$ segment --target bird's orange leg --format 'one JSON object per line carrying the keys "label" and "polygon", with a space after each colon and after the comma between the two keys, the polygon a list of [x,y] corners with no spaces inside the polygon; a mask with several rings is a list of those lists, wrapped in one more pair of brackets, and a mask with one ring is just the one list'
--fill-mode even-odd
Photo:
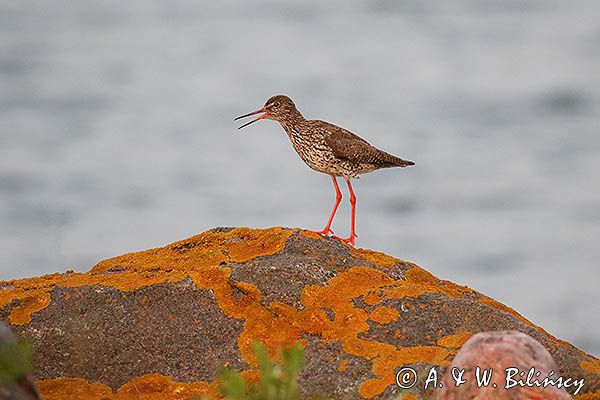
{"label": "bird's orange leg", "polygon": [[351,211],[351,232],[349,238],[342,238],[335,236],[334,237],[350,244],[353,246],[355,245],[355,238],[357,237],[355,229],[356,217],[356,197],[352,187],[349,179],[346,180],[350,195]]}
{"label": "bird's orange leg", "polygon": [[331,214],[325,227],[322,231],[309,231],[321,235],[326,235],[330,233],[335,233],[331,230],[331,226],[335,215],[342,198],[342,195],[336,179],[334,176],[331,176],[336,192],[336,198]]}

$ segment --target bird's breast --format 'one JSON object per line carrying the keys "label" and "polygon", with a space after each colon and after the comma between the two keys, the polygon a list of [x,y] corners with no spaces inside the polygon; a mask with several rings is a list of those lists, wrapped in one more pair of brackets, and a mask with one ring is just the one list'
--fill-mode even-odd
{"label": "bird's breast", "polygon": [[300,127],[286,126],[282,124],[291,142],[294,149],[300,157],[311,169],[334,176],[342,176],[346,178],[356,175],[357,170],[355,165],[349,162],[341,160],[335,157],[334,153],[330,146],[326,143],[324,133],[318,130],[312,130],[306,127]]}
{"label": "bird's breast", "polygon": [[284,125],[284,128],[290,140],[293,147],[302,160],[311,168],[321,171],[329,164],[333,161],[334,157],[333,153],[329,146],[325,142],[323,134],[317,131]]}

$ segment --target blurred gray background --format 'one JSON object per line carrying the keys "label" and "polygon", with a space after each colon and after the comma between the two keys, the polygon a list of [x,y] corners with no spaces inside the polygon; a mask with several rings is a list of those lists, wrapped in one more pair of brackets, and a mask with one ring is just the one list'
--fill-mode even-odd
{"label": "blurred gray background", "polygon": [[[358,133],[377,146],[418,163],[414,168],[378,171],[355,182],[358,199],[358,244],[418,263],[439,277],[475,288],[511,306],[552,333],[596,355],[600,354],[598,299],[600,237],[600,2],[596,1],[327,1],[102,1],[24,1],[0,2],[0,280],[74,269],[84,272],[102,258],[166,244],[217,226],[283,226],[322,229],[335,198],[329,177],[310,171],[294,153],[283,130],[273,121],[260,122],[238,133],[233,117],[258,108],[273,94],[290,94],[306,117],[326,119]],[[333,228],[344,236],[350,227],[346,188],[344,201]]]}

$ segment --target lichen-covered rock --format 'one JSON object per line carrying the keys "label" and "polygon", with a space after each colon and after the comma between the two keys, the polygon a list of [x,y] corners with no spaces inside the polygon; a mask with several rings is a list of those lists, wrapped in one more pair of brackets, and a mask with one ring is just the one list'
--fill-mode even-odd
{"label": "lichen-covered rock", "polygon": [[[443,386],[435,391],[432,400],[464,400],[487,399],[508,400],[512,399],[529,400],[567,400],[571,398],[563,387],[555,383],[559,379],[557,366],[548,351],[538,342],[528,335],[517,331],[478,332],[464,344],[453,360],[442,381]],[[480,382],[484,382],[484,373],[491,379],[479,386],[476,377],[478,367]],[[580,381],[566,381],[568,386],[578,387]],[[547,381],[549,385],[543,386],[545,380],[549,375],[553,382]],[[465,383],[457,385],[456,381]],[[525,376],[519,376],[522,371]]]}
{"label": "lichen-covered rock", "polygon": [[[369,398],[392,399],[403,393],[395,384],[395,374],[403,365],[447,367],[462,344],[477,331],[518,330],[533,337],[549,350],[563,375],[586,379],[582,393],[594,396],[600,392],[600,361],[543,331],[511,309],[467,287],[440,280],[416,265],[373,251],[350,248],[338,240],[321,237],[304,231],[279,228],[259,230],[222,227],[158,249],[128,254],[100,262],[87,273],[70,272],[0,283],[0,319],[9,322],[15,330],[35,341],[35,371],[38,385],[47,400],[72,399],[186,399],[203,393],[215,398],[218,392],[217,371],[223,364],[242,370],[249,379],[256,377],[256,362],[250,347],[255,340],[263,342],[273,357],[280,357],[282,349],[300,341],[306,348],[306,364],[300,381],[306,395],[320,394],[332,399]],[[431,396],[432,392],[414,388],[408,398]]]}

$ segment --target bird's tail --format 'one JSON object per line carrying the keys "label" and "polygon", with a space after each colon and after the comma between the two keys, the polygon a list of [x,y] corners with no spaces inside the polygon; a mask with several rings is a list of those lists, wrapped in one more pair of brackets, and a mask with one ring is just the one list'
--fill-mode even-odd
{"label": "bird's tail", "polygon": [[405,167],[415,165],[415,163],[411,161],[405,160],[400,158],[384,152],[385,156],[386,167]]}

